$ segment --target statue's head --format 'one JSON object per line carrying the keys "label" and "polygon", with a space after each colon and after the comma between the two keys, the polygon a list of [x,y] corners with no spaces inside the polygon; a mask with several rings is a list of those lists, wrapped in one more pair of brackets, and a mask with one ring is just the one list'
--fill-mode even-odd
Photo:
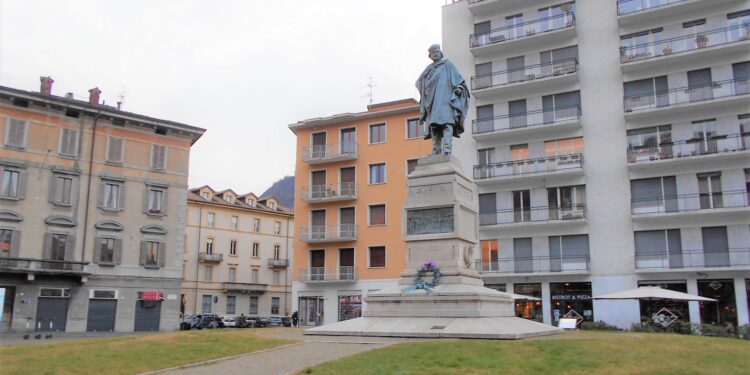
{"label": "statue's head", "polygon": [[428,55],[430,59],[434,62],[436,62],[443,58],[443,54],[441,50],[440,44],[434,44],[429,47],[428,51]]}

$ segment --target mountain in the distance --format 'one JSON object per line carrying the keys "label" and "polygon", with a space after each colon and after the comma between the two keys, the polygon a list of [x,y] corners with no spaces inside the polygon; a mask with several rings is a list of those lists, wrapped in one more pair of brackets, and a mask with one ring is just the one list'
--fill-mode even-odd
{"label": "mountain in the distance", "polygon": [[280,205],[291,208],[294,208],[295,176],[286,176],[272,184],[260,197],[272,196],[276,198]]}

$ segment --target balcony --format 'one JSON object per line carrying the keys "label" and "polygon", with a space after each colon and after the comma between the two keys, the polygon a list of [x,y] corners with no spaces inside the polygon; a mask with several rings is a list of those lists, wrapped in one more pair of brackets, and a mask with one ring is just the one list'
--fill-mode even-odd
{"label": "balcony", "polygon": [[498,28],[482,34],[471,34],[470,39],[470,50],[476,56],[485,56],[502,50],[506,52],[516,49],[534,50],[544,45],[554,45],[575,36],[575,13],[565,13],[559,15],[526,22],[515,25]]}
{"label": "balcony", "polygon": [[538,6],[536,5],[547,3],[547,0],[469,0],[469,9],[475,16],[480,15],[484,15],[506,11],[510,11],[517,8],[521,7]]}
{"label": "balcony", "polygon": [[476,268],[479,273],[488,276],[520,276],[543,275],[566,274],[588,274],[590,260],[588,255],[573,255],[558,257],[540,256],[520,258],[500,258],[495,260],[483,261],[476,261]]}
{"label": "balcony", "polygon": [[334,185],[315,185],[302,187],[301,192],[302,200],[309,203],[321,203],[350,200],[358,199],[358,184],[350,182]]}
{"label": "balcony", "polygon": [[488,213],[484,212],[480,212],[479,217],[481,227],[487,227],[504,225],[531,225],[556,223],[565,222],[571,223],[575,222],[580,223],[585,222],[586,213],[585,208],[585,204],[579,204],[572,207],[531,207],[527,209],[506,209]]}
{"label": "balcony", "polygon": [[583,174],[583,155],[579,153],[574,154],[570,154],[512,161],[475,165],[473,169],[473,175],[475,182],[479,185],[531,177],[545,176],[561,174]]}
{"label": "balcony", "polygon": [[208,263],[219,263],[223,261],[223,254],[216,254],[212,253],[210,254],[203,252],[198,253],[198,258],[199,262]]}
{"label": "balcony", "polygon": [[705,159],[710,163],[719,158],[724,159],[730,157],[735,158],[744,163],[748,155],[747,151],[750,144],[750,134],[737,134],[717,136],[706,139],[694,139],[665,143],[655,146],[645,146],[628,148],[627,152],[629,166],[633,169],[646,169],[655,168],[659,166],[692,165],[699,159]]}
{"label": "balcony", "polygon": [[540,133],[548,134],[580,127],[580,117],[581,111],[579,106],[532,111],[516,114],[499,116],[489,119],[472,120],[472,135],[477,140],[491,140],[503,138],[511,134],[522,136],[526,136],[532,133]]}
{"label": "balcony", "polygon": [[267,258],[267,263],[268,267],[275,268],[285,268],[289,267],[289,259],[281,259],[269,258],[268,260]]}
{"label": "balcony", "polygon": [[617,0],[617,6],[618,22],[621,26],[632,25],[638,23],[658,20],[670,15],[674,14],[687,12],[715,6],[731,2],[736,0]]}
{"label": "balcony", "polygon": [[262,294],[266,292],[268,288],[268,284],[248,283],[225,282],[223,286],[226,293],[232,293],[255,294]]}
{"label": "balcony", "polygon": [[358,158],[358,144],[354,143],[331,143],[333,144],[321,145],[315,145],[302,148],[302,157],[303,161],[311,165],[336,162],[342,161],[355,160]]}
{"label": "balcony", "polygon": [[358,273],[356,268],[352,266],[338,266],[338,272],[330,268],[322,267],[311,267],[308,269],[300,269],[299,276],[300,274],[299,281],[307,283],[350,283],[358,281]]}
{"label": "balcony", "polygon": [[29,280],[34,280],[33,275],[38,274],[64,276],[87,276],[91,274],[85,270],[85,266],[89,264],[88,262],[64,261],[12,257],[0,257],[0,273],[9,273],[28,274]]}
{"label": "balcony", "polygon": [[531,90],[543,88],[546,92],[551,91],[556,91],[559,87],[577,82],[578,61],[576,58],[528,66],[520,68],[495,72],[489,74],[471,77],[472,93],[478,98],[518,97],[528,96]]}
{"label": "balcony", "polygon": [[301,228],[300,240],[307,243],[318,243],[339,242],[354,241],[358,239],[358,226],[354,224],[342,224],[338,225],[311,226],[310,228]]}
{"label": "balcony", "polygon": [[745,51],[750,43],[750,32],[747,25],[739,25],[703,32],[699,36],[687,35],[634,46],[620,47],[622,70],[626,72],[652,69],[660,64],[674,64],[694,60],[701,55],[713,54],[718,56]]}
{"label": "balcony", "polygon": [[748,193],[744,190],[717,192],[712,194],[706,193],[686,194],[674,196],[646,198],[636,198],[631,200],[631,216],[635,230],[645,230],[670,226],[700,226],[709,223],[718,225],[727,224],[747,224],[747,219],[750,212],[748,201]]}
{"label": "balcony", "polygon": [[679,113],[683,115],[698,114],[706,115],[705,110],[721,111],[732,106],[742,109],[750,105],[750,80],[731,79],[731,80],[718,81],[709,86],[693,87],[684,87],[640,95],[626,96],[624,100],[624,108],[626,120],[634,120],[647,118],[653,116],[666,116]]}
{"label": "balcony", "polygon": [[682,250],[681,252],[671,253],[666,250],[659,250],[642,252],[638,251],[635,257],[636,270],[639,272],[660,271],[671,271],[675,272],[686,271],[694,271],[697,269],[734,270],[739,269],[750,269],[750,249],[746,248],[730,248],[728,249],[714,249]]}

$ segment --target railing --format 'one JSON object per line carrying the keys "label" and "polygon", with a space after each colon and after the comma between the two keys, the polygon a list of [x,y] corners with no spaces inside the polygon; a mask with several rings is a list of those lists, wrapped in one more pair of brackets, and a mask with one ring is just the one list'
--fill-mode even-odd
{"label": "railing", "polygon": [[750,94],[750,80],[740,80],[733,79],[715,82],[711,85],[698,87],[684,87],[640,95],[628,96],[624,97],[624,108],[625,112],[654,109],[655,108],[666,107],[679,104],[699,102],[721,98]]}
{"label": "railing", "polygon": [[345,241],[356,240],[358,237],[358,226],[355,224],[341,224],[339,225],[312,226],[309,228],[301,228],[300,239],[305,242],[316,242],[339,241]]}
{"label": "railing", "polygon": [[358,143],[342,142],[344,143],[335,143],[324,145],[315,145],[302,148],[302,157],[305,162],[317,161],[323,161],[343,157],[349,157],[354,158],[358,157]]}
{"label": "railing", "polygon": [[261,293],[266,292],[268,288],[268,284],[248,283],[226,282],[224,284],[224,289],[229,292],[250,293]]}
{"label": "railing", "polygon": [[578,205],[567,207],[531,207],[527,209],[509,209],[499,210],[495,212],[480,212],[479,217],[481,226],[513,223],[525,223],[554,221],[573,220],[585,218],[585,204],[576,204]]}
{"label": "railing", "polygon": [[509,40],[521,38],[534,35],[537,33],[546,32],[575,26],[575,14],[571,12],[535,20],[491,30],[487,33],[473,34],[470,37],[470,48],[503,42]]}
{"label": "railing", "polygon": [[214,253],[210,254],[203,252],[199,252],[198,257],[199,261],[204,262],[222,262],[223,260],[223,254],[219,253],[215,254]]}
{"label": "railing", "polygon": [[343,198],[348,199],[353,199],[357,197],[358,188],[358,184],[351,182],[347,182],[336,185],[315,185],[302,187],[301,192],[302,200],[307,201],[312,201]]}
{"label": "railing", "polygon": [[519,68],[495,72],[488,74],[475,76],[471,78],[472,89],[476,90],[536,80],[556,76],[560,76],[577,72],[578,62],[576,58],[572,58],[553,62],[526,66]]}
{"label": "railing", "polygon": [[476,268],[479,273],[494,273],[507,274],[528,273],[588,271],[590,260],[588,255],[575,255],[573,256],[552,257],[546,256],[540,256],[516,258],[501,258],[493,260],[476,261]]}
{"label": "railing", "polygon": [[339,272],[332,272],[324,267],[311,267],[308,269],[300,269],[299,272],[301,282],[332,282],[336,281],[351,282],[358,280],[357,269],[352,266],[339,266]]}
{"label": "railing", "polygon": [[269,258],[267,261],[267,265],[270,267],[274,267],[285,268],[289,266],[289,259],[281,259]]}
{"label": "railing", "polygon": [[570,154],[512,161],[475,165],[473,169],[474,180],[479,180],[490,179],[495,177],[514,176],[559,171],[582,168],[583,162],[583,155],[579,153]]}
{"label": "railing", "polygon": [[750,39],[750,27],[747,25],[738,25],[704,32],[697,35],[686,35],[638,45],[625,47],[620,47],[621,57],[621,62],[625,63],[692,51],[704,48],[735,43]]}
{"label": "railing", "polygon": [[618,0],[617,3],[618,12],[618,16],[649,10],[669,5],[689,1],[687,0]]}
{"label": "railing", "polygon": [[635,198],[631,199],[631,209],[633,215],[655,214],[679,212],[684,212],[714,209],[747,207],[750,193],[743,190],[735,190],[720,192],[689,194],[659,197]]}
{"label": "railing", "polygon": [[629,163],[643,163],[660,160],[667,160],[677,158],[732,152],[746,150],[750,144],[750,134],[734,134],[728,135],[716,136],[704,139],[694,139],[665,143],[655,146],[649,146],[629,147],[627,151]]}
{"label": "railing", "polygon": [[499,116],[488,119],[478,119],[472,121],[473,130],[473,134],[481,134],[544,125],[553,125],[559,123],[580,119],[580,107],[575,106],[565,107],[541,110],[532,111],[516,114]]}
{"label": "railing", "polygon": [[727,249],[709,249],[683,250],[678,253],[671,253],[666,249],[646,251],[636,251],[635,259],[636,269],[658,269],[663,270],[672,269],[695,268],[723,267],[744,266],[750,266],[750,249],[746,248],[729,248]]}
{"label": "railing", "polygon": [[61,272],[75,274],[85,274],[84,267],[90,263],[86,262],[50,260],[13,257],[0,257],[0,269],[4,272],[28,272],[51,273]]}

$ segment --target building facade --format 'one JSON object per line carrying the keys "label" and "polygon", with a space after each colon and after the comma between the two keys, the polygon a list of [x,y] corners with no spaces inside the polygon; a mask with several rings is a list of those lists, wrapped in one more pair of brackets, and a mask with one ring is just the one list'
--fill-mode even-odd
{"label": "building facade", "polygon": [[187,234],[184,261],[182,312],[186,314],[215,313],[220,315],[273,316],[290,316],[291,277],[289,270],[293,256],[292,244],[294,231],[294,218],[292,210],[281,206],[274,197],[258,197],[252,193],[239,195],[230,189],[216,192],[209,185],[189,190],[186,230]]}
{"label": "building facade", "polygon": [[406,176],[416,164],[416,159],[431,153],[431,142],[423,139],[423,128],[418,124],[419,108],[417,102],[412,99],[369,105],[366,112],[343,114],[301,121],[288,126],[297,135],[296,186],[295,198],[296,216],[295,258],[293,292],[293,310],[298,311],[301,326],[332,323],[361,316],[365,297],[368,293],[396,285],[400,274],[406,265],[406,252],[402,228],[402,210],[407,197]]}
{"label": "building facade", "polygon": [[0,87],[0,132],[3,142],[0,154],[0,289],[4,303],[0,331],[165,331],[178,329],[189,153],[191,145],[204,133],[204,129],[127,112],[100,104],[98,88],[91,89],[88,102],[51,94],[52,78],[43,77],[40,93]]}
{"label": "building facade", "polygon": [[[748,291],[750,287],[750,212],[748,205],[750,167],[750,1],[713,0],[581,0],[574,2],[542,0],[467,0],[443,7],[443,49],[468,80],[474,98],[467,128],[471,135],[454,149],[473,175],[480,192],[481,250],[477,265],[488,287],[538,297],[541,301],[516,300],[517,315],[555,325],[563,315],[589,321],[600,320],[623,327],[649,319],[664,307],[684,322],[748,325]],[[643,286],[652,285],[718,299],[719,303],[669,303],[591,300],[592,296]]]}

